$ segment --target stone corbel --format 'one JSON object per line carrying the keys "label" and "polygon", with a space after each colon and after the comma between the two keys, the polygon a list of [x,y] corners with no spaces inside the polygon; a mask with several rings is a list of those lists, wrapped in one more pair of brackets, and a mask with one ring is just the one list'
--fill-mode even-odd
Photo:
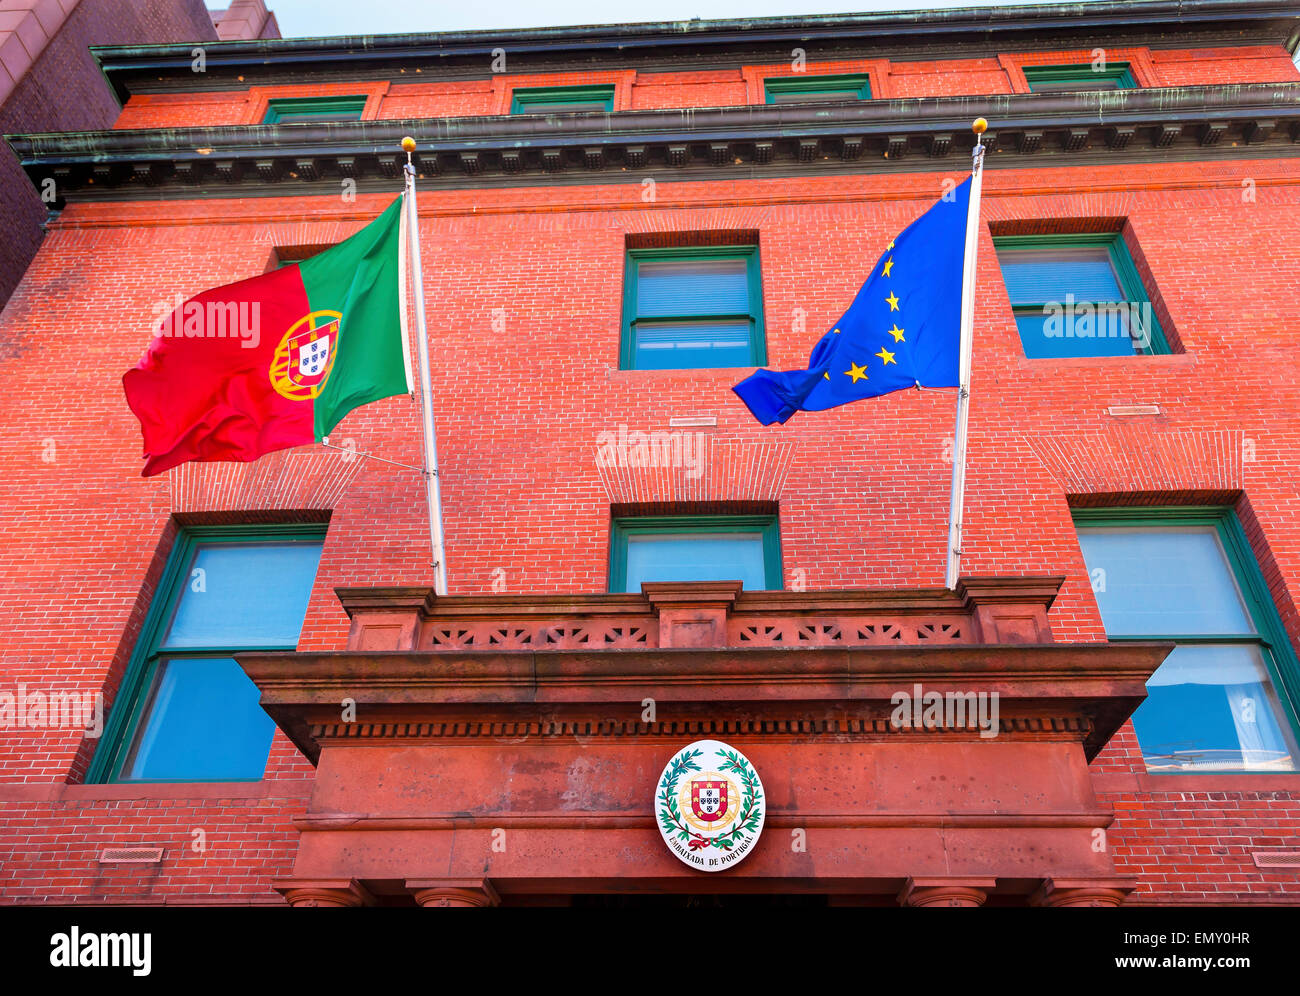
{"label": "stone corbel", "polygon": [[405,885],[421,907],[484,907],[499,906],[500,897],[487,879],[443,879],[439,880],[406,880]]}
{"label": "stone corbel", "polygon": [[1120,878],[1097,878],[1093,879],[1045,879],[1030,899],[1030,906],[1057,907],[1119,907],[1138,884],[1136,880]]}
{"label": "stone corbel", "polygon": [[273,889],[283,895],[291,907],[356,907],[377,905],[373,897],[356,879],[286,879],[272,882]]}
{"label": "stone corbel", "polygon": [[984,905],[989,891],[995,887],[996,881],[990,878],[972,877],[956,877],[928,878],[909,878],[897,897],[900,905],[910,907],[978,907]]}

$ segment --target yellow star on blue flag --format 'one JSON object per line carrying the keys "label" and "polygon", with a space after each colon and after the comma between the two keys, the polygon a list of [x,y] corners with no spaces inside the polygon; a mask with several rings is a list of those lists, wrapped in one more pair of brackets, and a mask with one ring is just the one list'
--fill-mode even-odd
{"label": "yellow star on blue flag", "polygon": [[819,411],[911,387],[957,387],[959,382],[960,336],[964,250],[971,183],[968,179],[935,204],[894,239],[875,265],[847,311],[813,349],[807,370],[785,372],[759,370],[732,388],[760,423],[784,423],[797,411]]}

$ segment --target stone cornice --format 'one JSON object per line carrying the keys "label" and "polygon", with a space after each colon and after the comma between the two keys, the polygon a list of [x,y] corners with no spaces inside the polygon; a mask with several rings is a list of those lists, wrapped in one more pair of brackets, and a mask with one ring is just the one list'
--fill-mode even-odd
{"label": "stone cornice", "polygon": [[[338,595],[352,620],[346,652],[242,654],[237,659],[262,692],[261,704],[310,759],[328,742],[385,739],[413,742],[470,738],[612,737],[635,740],[709,732],[774,737],[872,738],[898,735],[888,721],[893,694],[920,684],[928,690],[992,694],[1003,701],[1001,732],[1030,739],[1073,740],[1095,754],[1145,696],[1145,684],[1172,644],[1053,644],[1046,615],[1064,579],[1053,577],[963,577],[956,589],[745,592],[738,581],[666,582],[643,585],[641,594],[434,596],[427,587],[339,588]],[[656,721],[641,714],[647,698],[662,710]],[[340,712],[351,701],[355,715]]]}
{"label": "stone cornice", "polygon": [[[750,724],[742,733],[785,736],[883,736],[893,696],[920,684],[927,692],[998,693],[1005,733],[1081,741],[1090,757],[1099,751],[1146,695],[1145,682],[1169,653],[1172,643],[1050,644],[727,650],[658,649],[580,652],[420,653],[245,653],[236,658],[261,692],[261,704],[310,760],[318,757],[322,739],[556,736],[609,736],[633,738],[710,732],[718,714]],[[641,721],[645,697],[652,698],[667,728]],[[355,721],[343,719],[340,702],[355,702]]]}
{"label": "stone cornice", "polygon": [[968,123],[978,115],[991,120],[989,167],[1211,157],[1224,154],[1291,155],[1300,153],[1300,82],[1057,94],[1022,94],[868,101],[813,105],[756,105],[555,116],[449,118],[17,135],[8,139],[35,184],[51,176],[64,199],[230,194],[336,193],[341,179],[392,187],[401,170],[400,138],[409,133],[419,141],[418,167],[426,182],[436,187],[511,182],[546,185],[568,182],[608,183],[653,174],[689,179],[898,169],[963,170],[973,140]]}
{"label": "stone cornice", "polygon": [[736,582],[656,583],[647,586],[647,593],[607,594],[499,594],[436,596],[428,586],[337,587],[336,594],[351,619],[363,613],[384,612],[415,613],[422,619],[435,618],[443,622],[534,617],[642,616],[648,614],[660,591],[695,592],[694,601],[726,585],[726,598],[741,613],[880,612],[969,611],[975,603],[1001,601],[1028,602],[1050,608],[1064,580],[1063,576],[1014,578],[961,578],[956,593],[943,588],[919,589],[854,589],[795,591],[731,591]]}

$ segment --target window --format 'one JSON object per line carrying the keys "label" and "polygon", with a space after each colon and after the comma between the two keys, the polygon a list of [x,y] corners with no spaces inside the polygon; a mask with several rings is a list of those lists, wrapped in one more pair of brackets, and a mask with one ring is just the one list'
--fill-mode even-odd
{"label": "window", "polygon": [[1031,93],[1091,90],[1111,90],[1136,88],[1136,82],[1127,63],[1113,63],[1096,70],[1090,65],[1043,66],[1024,67],[1025,78]]}
{"label": "window", "polygon": [[1235,515],[1229,509],[1077,510],[1074,521],[1109,640],[1170,639],[1178,645],[1148,682],[1148,697],[1132,717],[1146,767],[1152,772],[1297,771],[1294,716],[1285,691],[1289,680],[1293,690],[1296,663],[1258,567]]}
{"label": "window", "polygon": [[869,99],[871,95],[868,75],[857,75],[795,76],[764,79],[766,102],[770,104]]}
{"label": "window", "polygon": [[335,243],[319,244],[280,246],[273,248],[270,269],[277,269],[305,261],[332,247]]}
{"label": "window", "polygon": [[624,323],[621,362],[622,369],[676,369],[762,366],[766,361],[762,315],[762,297],[757,246],[727,246],[714,248],[629,250],[625,268]]}
{"label": "window", "polygon": [[1038,235],[995,238],[995,247],[1025,353],[1030,358],[1125,356],[1170,351],[1122,236],[1118,232],[1092,235]]}
{"label": "window", "polygon": [[746,590],[780,590],[783,586],[777,519],[770,516],[676,516],[615,519],[611,541],[610,591],[615,592],[640,592],[642,582],[717,580],[741,580]]}
{"label": "window", "polygon": [[513,90],[511,114],[544,114],[613,111],[614,85],[601,86],[553,87],[543,88],[521,88]]}
{"label": "window", "polygon": [[263,123],[293,123],[361,120],[367,97],[362,96],[279,99],[270,100]]}
{"label": "window", "polygon": [[275,528],[192,529],[179,537],[143,629],[91,772],[93,781],[128,782],[259,780],[263,775],[274,730],[273,722],[259,704],[259,691],[234,660],[233,653],[248,650],[291,650],[296,647],[323,544],[321,526],[283,526]]}

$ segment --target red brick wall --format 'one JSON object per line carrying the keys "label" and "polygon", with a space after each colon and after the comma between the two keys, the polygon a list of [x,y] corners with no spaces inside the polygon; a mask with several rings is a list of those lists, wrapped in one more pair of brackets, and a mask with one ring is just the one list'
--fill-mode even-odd
{"label": "red brick wall", "polygon": [[180,127],[200,127],[247,122],[247,110],[250,100],[248,91],[226,92],[225,91],[193,94],[132,95],[111,127],[122,129],[142,129]]}
{"label": "red brick wall", "polygon": [[744,78],[738,69],[707,72],[638,73],[632,92],[632,110],[647,110],[696,106],[703,107],[740,105],[748,102]]}
{"label": "red brick wall", "polygon": [[[81,0],[0,109],[0,134],[92,130],[110,127],[119,113],[118,105],[87,47],[91,45],[215,40],[215,31],[202,0]],[[0,142],[0,308],[11,294],[40,243],[47,209],[23,172],[7,143]]]}
{"label": "red brick wall", "polygon": [[1289,54],[1282,49],[1269,46],[1258,46],[1246,48],[1226,48],[1199,50],[1194,52],[1182,50],[1152,51],[1150,55],[1152,64],[1163,86],[1203,85],[1230,83],[1295,81],[1298,72]]}

